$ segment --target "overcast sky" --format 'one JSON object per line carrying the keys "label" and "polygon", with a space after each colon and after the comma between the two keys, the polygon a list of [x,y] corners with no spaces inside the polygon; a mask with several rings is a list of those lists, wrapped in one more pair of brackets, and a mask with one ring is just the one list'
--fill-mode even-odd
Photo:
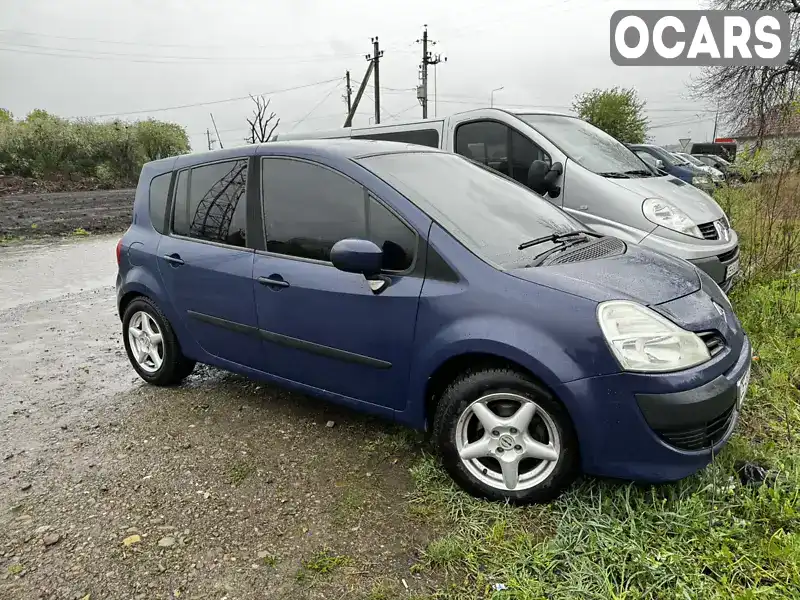
{"label": "overcast sky", "polygon": [[[687,84],[696,71],[686,67],[616,67],[609,58],[609,19],[614,10],[625,8],[656,8],[654,0],[508,0],[492,3],[482,0],[385,2],[296,0],[0,0],[0,104],[20,118],[36,107],[67,117],[118,115],[129,120],[151,116],[185,125],[194,150],[206,149],[206,127],[213,130],[209,113],[213,111],[223,144],[241,144],[252,103],[246,95],[267,93],[273,110],[281,117],[280,131],[336,128],[342,126],[346,111],[343,95],[345,70],[350,70],[355,89],[367,66],[364,56],[372,51],[371,37],[378,35],[384,55],[380,69],[382,124],[422,117],[414,88],[418,81],[423,23],[428,25],[430,37],[439,42],[431,48],[449,59],[436,68],[436,113],[440,116],[488,105],[492,88],[496,106],[512,109],[533,108],[568,111],[574,95],[596,87],[633,86],[647,102],[655,141],[666,145],[682,137],[704,140],[712,135],[714,116],[707,106],[688,99]],[[374,113],[374,89],[371,81],[354,123],[366,125]],[[659,4],[677,9],[701,8],[700,0],[665,0]],[[152,110],[242,97],[246,99],[167,110]]]}

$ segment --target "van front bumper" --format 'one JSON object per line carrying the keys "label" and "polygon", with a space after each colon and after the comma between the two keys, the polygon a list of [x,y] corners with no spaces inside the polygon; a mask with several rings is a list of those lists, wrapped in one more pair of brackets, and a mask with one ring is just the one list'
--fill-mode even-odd
{"label": "van front bumper", "polygon": [[693,259],[689,261],[707,274],[727,293],[730,289],[739,271],[738,266],[740,258],[739,249],[737,245],[734,249],[716,256],[712,256],[704,258]]}
{"label": "van front bumper", "polygon": [[579,439],[583,470],[594,475],[657,483],[682,479],[705,467],[728,440],[734,431],[749,380],[752,353],[749,341],[746,337],[733,365],[720,371],[721,362],[713,360],[710,368],[698,367],[681,372],[668,374],[649,374],[623,373],[580,380],[565,384],[557,391],[570,409]]}

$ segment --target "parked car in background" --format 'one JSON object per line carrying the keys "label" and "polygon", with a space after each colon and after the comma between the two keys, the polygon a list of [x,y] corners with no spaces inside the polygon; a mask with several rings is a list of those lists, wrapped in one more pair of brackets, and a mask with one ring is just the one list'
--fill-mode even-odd
{"label": "parked car in background", "polygon": [[[496,109],[478,109],[441,118],[401,124],[347,128],[328,131],[278,134],[276,140],[328,139],[345,138],[397,141],[444,149],[463,155],[527,186],[595,231],[664,252],[688,260],[708,273],[725,290],[729,289],[739,268],[738,238],[722,209],[711,197],[694,187],[650,167],[624,145],[598,128],[576,117],[544,111],[517,113]],[[688,179],[692,178],[690,172],[676,167]]]}
{"label": "parked car in background", "polygon": [[692,144],[690,151],[691,155],[706,154],[719,156],[732,163],[736,158],[738,146],[736,142],[732,140],[727,141],[696,143]]}
{"label": "parked car in background", "polygon": [[724,183],[725,178],[722,172],[714,167],[710,166],[691,155],[686,153],[676,152],[675,155],[680,158],[709,175],[713,183],[717,185]]}
{"label": "parked car in background", "polygon": [[723,158],[719,156],[707,154],[697,154],[692,156],[703,163],[709,166],[717,169],[726,175],[732,166],[732,164]]}
{"label": "parked car in background", "polygon": [[724,293],[710,277],[685,261],[592,231],[524,186],[464,157],[421,146],[378,141],[322,141],[252,145],[155,161],[144,165],[136,192],[132,224],[117,246],[117,301],[126,352],[135,371],[151,385],[179,383],[200,362],[261,379],[430,431],[447,471],[465,489],[479,496],[522,503],[548,500],[559,494],[579,472],[644,481],[668,481],[684,477],[707,465],[733,432],[749,380],[751,346]]}
{"label": "parked car in background", "polygon": [[628,146],[640,157],[646,154],[651,156],[654,160],[660,160],[662,165],[663,170],[672,175],[705,191],[713,190],[714,186],[709,175],[696,168],[685,160],[676,156],[672,153],[658,146],[649,144],[632,144]]}

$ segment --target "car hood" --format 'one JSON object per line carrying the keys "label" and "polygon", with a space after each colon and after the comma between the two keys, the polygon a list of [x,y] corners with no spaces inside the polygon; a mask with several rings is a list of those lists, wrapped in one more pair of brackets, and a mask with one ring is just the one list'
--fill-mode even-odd
{"label": "car hood", "polygon": [[630,179],[618,179],[612,180],[614,184],[640,195],[643,200],[647,198],[658,198],[669,202],[684,212],[697,224],[710,222],[723,218],[725,214],[713,198],[701,190],[674,177],[668,176],[666,177],[653,177]]}
{"label": "car hood", "polygon": [[693,293],[700,289],[700,279],[696,269],[688,262],[629,243],[624,254],[580,262],[556,265],[513,269],[508,273],[522,279],[599,302],[610,300],[631,300],[647,305],[658,305]]}

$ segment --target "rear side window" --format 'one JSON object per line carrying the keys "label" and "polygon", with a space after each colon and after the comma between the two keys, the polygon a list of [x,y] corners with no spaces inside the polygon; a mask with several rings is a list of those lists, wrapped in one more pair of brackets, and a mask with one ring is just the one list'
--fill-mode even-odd
{"label": "rear side window", "polygon": [[433,129],[419,129],[421,130],[400,131],[396,132],[376,133],[356,134],[352,136],[355,139],[364,139],[390,141],[408,143],[426,146],[435,148],[439,148],[439,134],[437,130]]}
{"label": "rear side window", "polygon": [[294,257],[330,262],[330,249],[337,242],[346,238],[369,239],[384,249],[384,270],[403,271],[412,266],[417,242],[416,234],[396,216],[374,198],[366,194],[363,187],[337,172],[322,166],[290,159],[267,158],[262,161],[262,186],[267,242],[267,251]]}
{"label": "rear side window", "polygon": [[163,235],[167,230],[166,224],[167,220],[166,210],[172,173],[166,173],[155,177],[150,181],[149,198],[149,211],[151,222],[155,230]]}
{"label": "rear side window", "polygon": [[180,172],[176,187],[172,229],[174,233],[188,237],[240,247],[247,247],[245,198],[247,171],[247,159],[202,165]]}

